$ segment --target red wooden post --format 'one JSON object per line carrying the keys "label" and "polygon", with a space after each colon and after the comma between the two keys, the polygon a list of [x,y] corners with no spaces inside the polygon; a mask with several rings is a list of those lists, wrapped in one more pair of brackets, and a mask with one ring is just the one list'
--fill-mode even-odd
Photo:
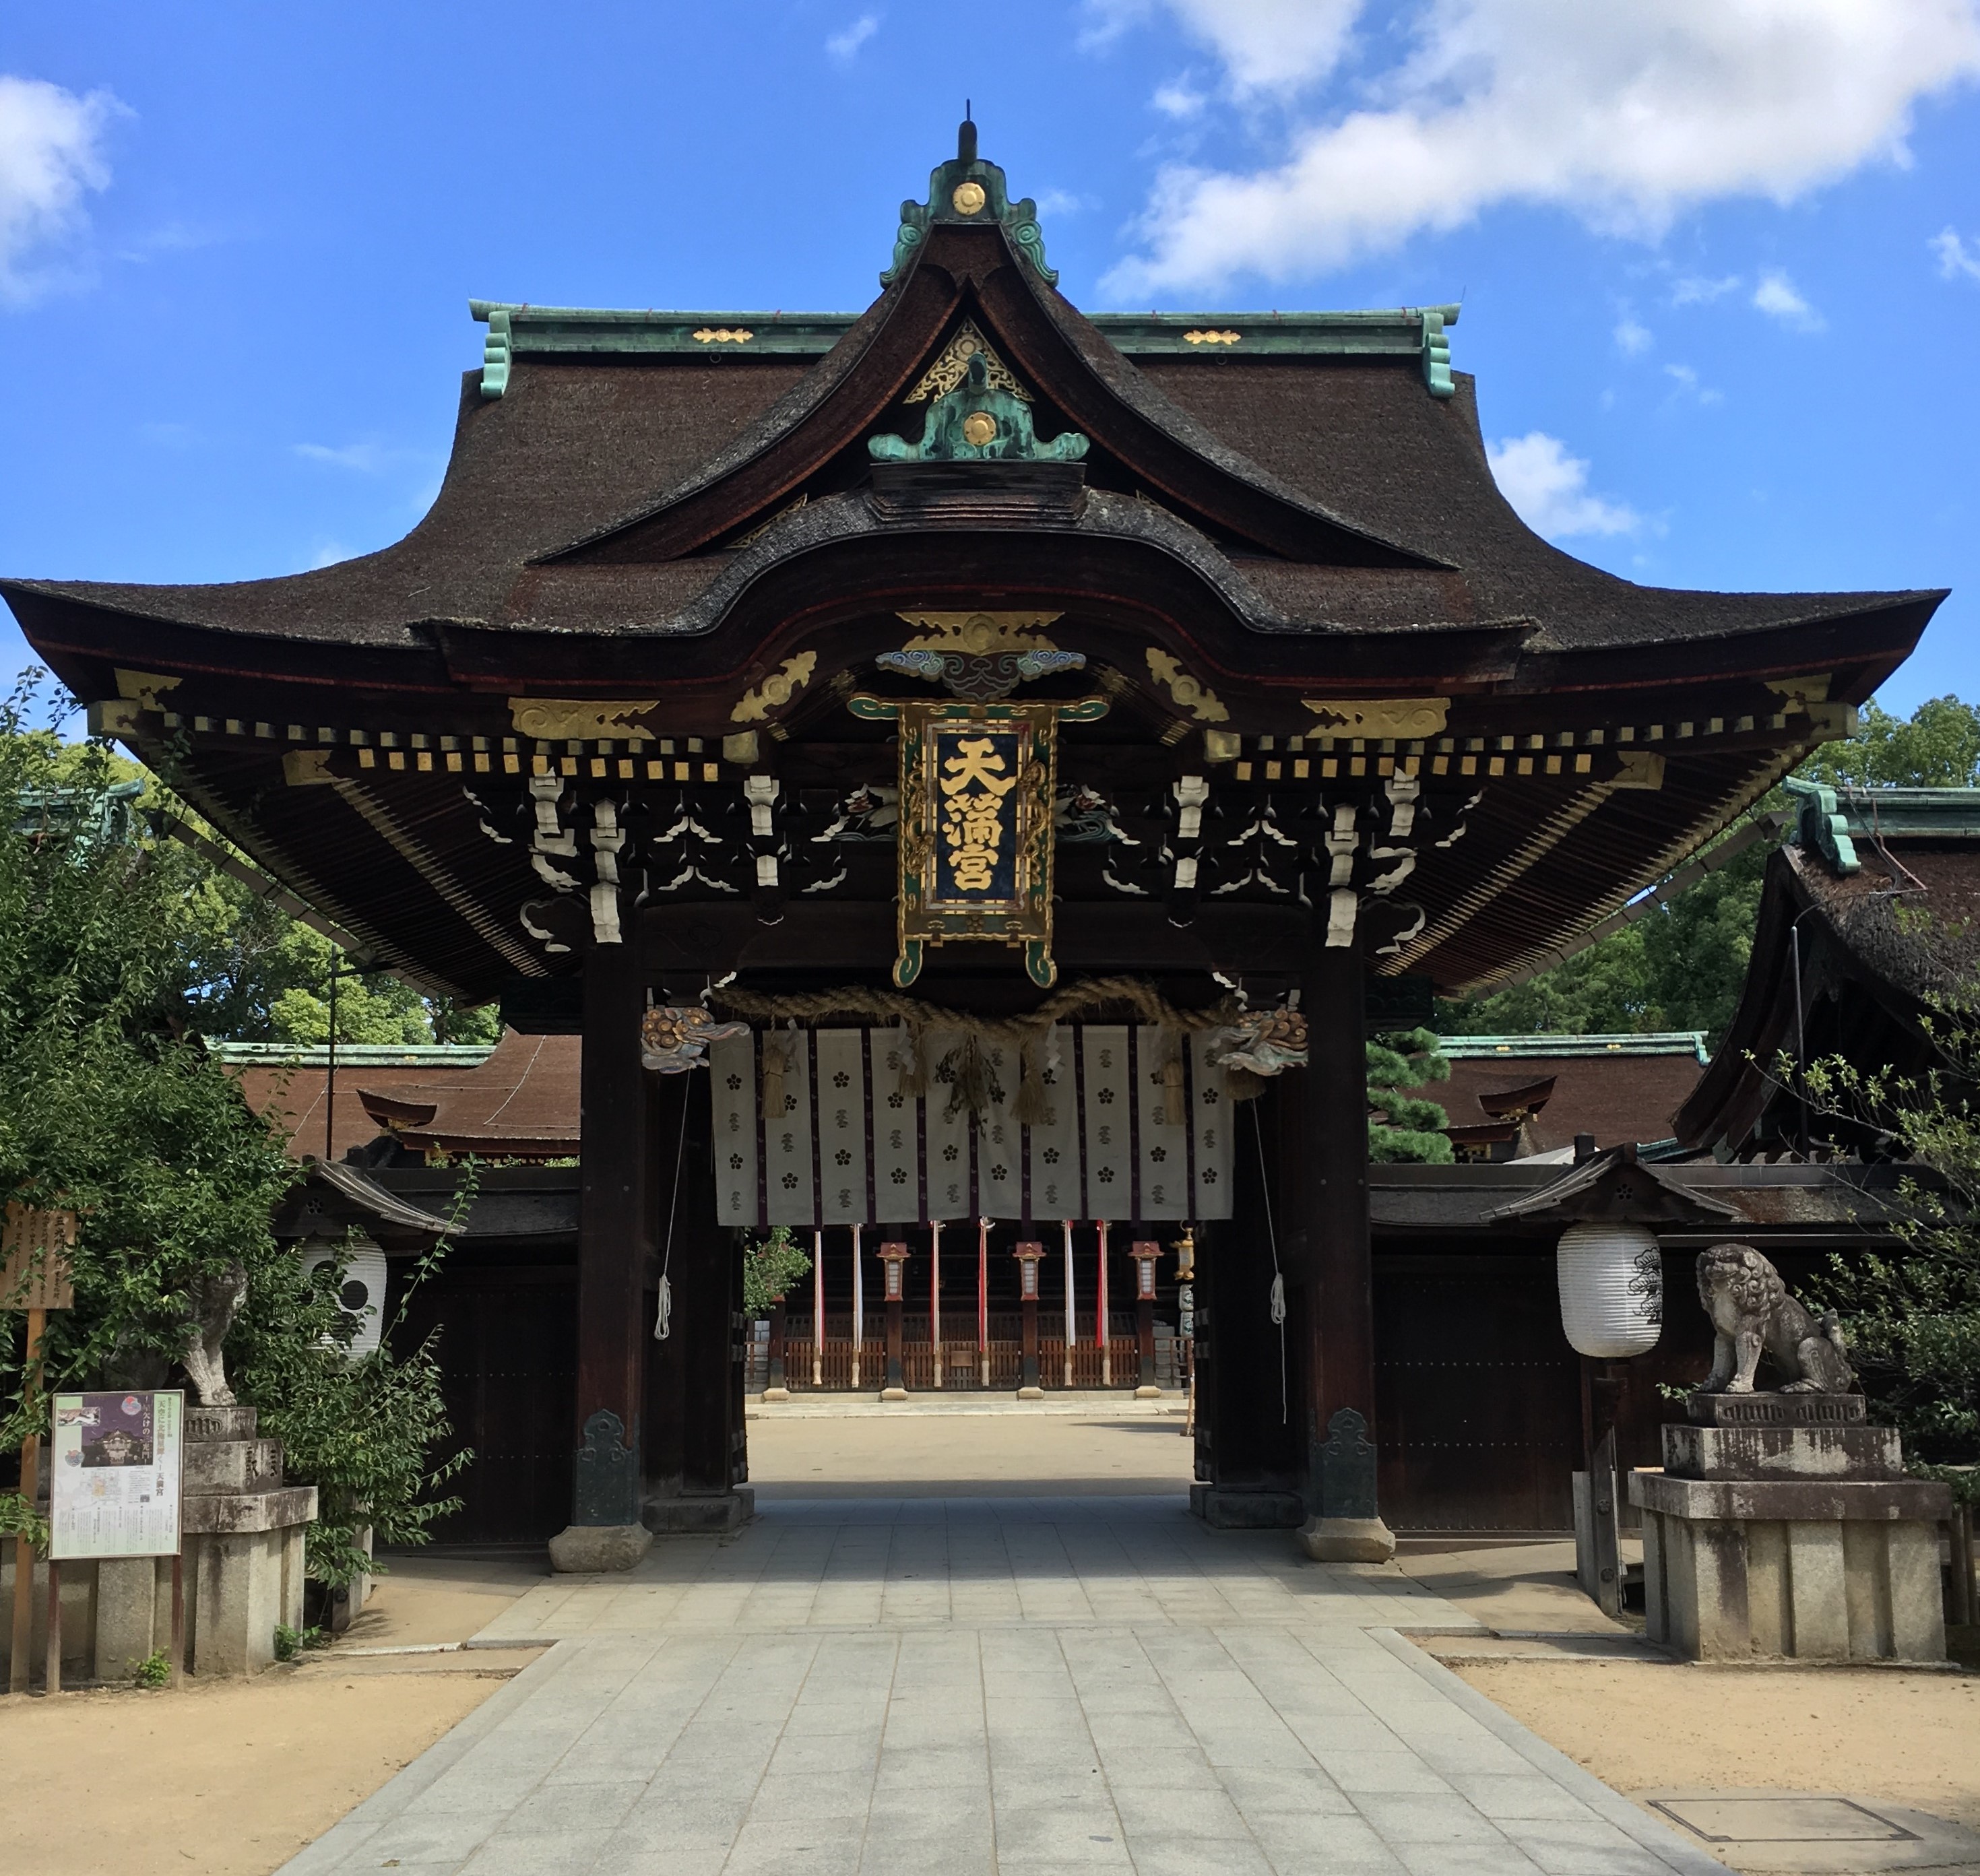
{"label": "red wooden post", "polygon": [[1108,1221],[1103,1219],[1097,1222],[1098,1235],[1096,1316],[1097,1339],[1101,1354],[1101,1384],[1103,1388],[1112,1386],[1108,1316]]}
{"label": "red wooden post", "polygon": [[931,1259],[929,1317],[932,1360],[932,1386],[939,1389],[944,1386],[944,1353],[941,1325],[941,1279],[939,1263],[939,1238],[942,1222],[933,1220],[929,1224]]}
{"label": "red wooden post", "polygon": [[988,1390],[991,1380],[988,1330],[988,1252],[991,1222],[988,1217],[979,1217],[977,1327],[982,1387]]}
{"label": "red wooden post", "polygon": [[884,1269],[886,1346],[886,1368],[882,1399],[905,1399],[902,1355],[903,1329],[903,1266],[910,1253],[905,1241],[883,1241],[878,1253]]}
{"label": "red wooden post", "polygon": [[1019,1397],[1035,1398],[1041,1396],[1038,1324],[1038,1266],[1045,1252],[1042,1241],[1026,1240],[1016,1245],[1013,1255],[1020,1262],[1022,1335]]}
{"label": "red wooden post", "polygon": [[826,1317],[823,1270],[824,1251],[822,1228],[813,1228],[812,1287],[813,1293],[812,1387],[815,1392],[822,1388],[822,1350],[826,1333]]}
{"label": "red wooden post", "polygon": [[1136,1305],[1138,1362],[1138,1397],[1154,1397],[1161,1393],[1155,1376],[1153,1311],[1155,1296],[1156,1263],[1162,1250],[1158,1242],[1142,1240],[1131,1244],[1131,1254],[1136,1265]]}

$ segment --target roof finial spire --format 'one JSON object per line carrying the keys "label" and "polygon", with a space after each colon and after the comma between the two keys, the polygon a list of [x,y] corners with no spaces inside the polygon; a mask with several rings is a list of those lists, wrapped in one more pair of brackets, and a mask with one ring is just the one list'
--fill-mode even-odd
{"label": "roof finial spire", "polygon": [[973,121],[970,101],[966,98],[965,118],[958,129],[958,161],[965,164],[973,163],[978,160],[977,128]]}

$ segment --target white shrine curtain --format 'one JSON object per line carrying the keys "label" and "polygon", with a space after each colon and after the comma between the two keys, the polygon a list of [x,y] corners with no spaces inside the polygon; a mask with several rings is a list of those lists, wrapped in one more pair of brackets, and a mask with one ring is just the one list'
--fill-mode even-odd
{"label": "white shrine curtain", "polygon": [[[963,1109],[950,1116],[951,1087],[933,1077],[924,1097],[903,1093],[899,1031],[892,1028],[779,1031],[770,1044],[783,1058],[781,1116],[762,1113],[764,1036],[759,1032],[713,1044],[710,1054],[719,1221],[746,1227],[910,1224],[931,1220],[1213,1220],[1231,1215],[1231,1104],[1221,1071],[1206,1064],[1198,1035],[1183,1038],[1181,1100],[1174,1097],[1162,1069],[1168,1039],[1158,1027],[1071,1024],[1053,1030],[1045,1055],[1046,1120],[1026,1127],[1010,1116],[1021,1074],[1015,1048],[985,1044],[996,1097],[980,1122]],[[932,1030],[924,1035],[924,1059],[935,1064],[964,1039],[962,1031]]]}

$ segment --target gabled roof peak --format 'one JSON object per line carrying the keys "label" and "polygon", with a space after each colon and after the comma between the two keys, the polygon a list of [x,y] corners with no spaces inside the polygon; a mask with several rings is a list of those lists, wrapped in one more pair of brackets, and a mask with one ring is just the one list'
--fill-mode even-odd
{"label": "gabled roof peak", "polygon": [[979,159],[976,126],[966,112],[958,128],[957,155],[932,171],[926,202],[904,201],[892,263],[879,277],[882,287],[889,287],[905,274],[932,226],[1002,226],[1013,247],[1046,285],[1056,285],[1059,274],[1047,264],[1035,202],[1028,197],[1013,203],[1008,197],[1005,173],[1000,166]]}

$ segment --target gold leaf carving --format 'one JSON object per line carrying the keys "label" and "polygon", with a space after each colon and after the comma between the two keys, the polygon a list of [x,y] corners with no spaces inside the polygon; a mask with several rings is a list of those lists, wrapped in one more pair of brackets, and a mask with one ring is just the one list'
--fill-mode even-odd
{"label": "gold leaf carving", "polygon": [[1230,712],[1214,692],[1184,671],[1171,655],[1151,646],[1145,652],[1148,669],[1155,682],[1166,688],[1175,705],[1199,722],[1214,723],[1228,722]]}
{"label": "gold leaf carving", "polygon": [[754,337],[753,331],[747,329],[704,328],[696,330],[692,336],[702,344],[746,344]]}
{"label": "gold leaf carving", "polygon": [[1450,699],[1442,697],[1373,699],[1305,699],[1304,706],[1316,715],[1324,732],[1351,738],[1419,739],[1442,733],[1447,721]]}
{"label": "gold leaf carving", "polygon": [[329,766],[333,751],[324,749],[285,751],[282,761],[286,785],[295,786],[332,785],[337,779]]}
{"label": "gold leaf carving", "polygon": [[1832,677],[1830,673],[1819,673],[1767,682],[1767,688],[1775,692],[1782,700],[1785,712],[1791,713],[1806,711],[1809,705],[1827,702]]}
{"label": "gold leaf carving", "polygon": [[1059,649],[1041,630],[1062,616],[1058,612],[978,612],[965,613],[901,613],[898,616],[908,624],[919,628],[925,636],[910,642],[903,650],[955,651],[976,656],[997,652]]}
{"label": "gold leaf carving", "polygon": [[656,732],[642,720],[659,710],[658,700],[573,700],[513,697],[508,700],[513,726],[519,735],[540,740],[613,739],[652,739]]}
{"label": "gold leaf carving", "polygon": [[731,711],[732,722],[746,722],[766,720],[772,711],[789,703],[797,691],[809,682],[817,662],[817,652],[807,651],[784,661],[780,669],[742,697]]}
{"label": "gold leaf carving", "polygon": [[1207,344],[1235,345],[1240,342],[1241,336],[1238,331],[1228,330],[1191,330],[1183,334],[1186,342],[1195,346]]}
{"label": "gold leaf carving", "polygon": [[161,711],[164,707],[159,699],[162,693],[179,688],[183,679],[118,669],[114,672],[119,698],[137,702],[145,710]]}
{"label": "gold leaf carving", "polygon": [[932,395],[945,394],[959,387],[966,375],[971,358],[980,352],[985,357],[989,388],[1003,390],[1025,401],[1032,401],[1032,393],[1020,383],[972,321],[965,320],[932,366],[905,395],[905,402],[922,402]]}

